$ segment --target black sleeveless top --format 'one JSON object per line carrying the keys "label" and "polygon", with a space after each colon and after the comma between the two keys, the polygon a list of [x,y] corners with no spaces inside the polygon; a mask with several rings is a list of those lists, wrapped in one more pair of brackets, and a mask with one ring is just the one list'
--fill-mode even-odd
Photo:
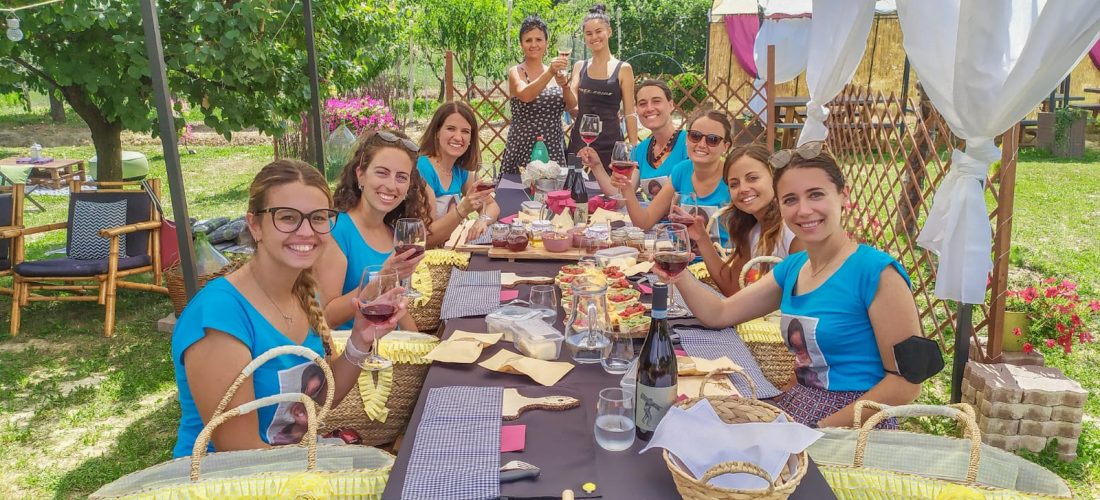
{"label": "black sleeveless top", "polygon": [[578,124],[581,116],[585,114],[594,114],[599,116],[602,123],[601,133],[591,146],[598,152],[605,169],[610,166],[611,153],[615,142],[623,140],[619,114],[623,97],[618,75],[623,61],[618,63],[608,79],[600,80],[590,78],[588,74],[588,60],[582,64],[578,89],[578,114],[571,128],[568,151],[574,153],[586,146],[580,138]]}

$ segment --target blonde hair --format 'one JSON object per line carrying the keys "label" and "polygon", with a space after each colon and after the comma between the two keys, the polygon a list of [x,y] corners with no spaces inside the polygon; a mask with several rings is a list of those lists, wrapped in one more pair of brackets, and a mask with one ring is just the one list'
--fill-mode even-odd
{"label": "blonde hair", "polygon": [[[319,189],[325,194],[328,204],[328,208],[332,208],[332,196],[326,180],[320,172],[311,166],[301,161],[290,159],[280,159],[266,165],[256,175],[249,189],[248,212],[255,214],[266,208],[267,192],[272,188],[295,182]],[[301,308],[306,312],[310,326],[321,338],[326,356],[332,355],[334,350],[331,331],[324,317],[323,310],[317,298],[317,282],[311,269],[304,269],[299,275],[292,287],[292,292],[297,299]]]}

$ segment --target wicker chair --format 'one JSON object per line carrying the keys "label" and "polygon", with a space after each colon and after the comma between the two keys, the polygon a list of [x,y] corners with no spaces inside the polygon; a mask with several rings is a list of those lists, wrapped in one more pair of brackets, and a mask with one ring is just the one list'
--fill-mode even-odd
{"label": "wicker chair", "polygon": [[[15,237],[13,295],[11,330],[13,336],[19,333],[21,309],[32,301],[94,301],[105,306],[104,336],[113,336],[117,288],[123,288],[167,294],[167,289],[161,285],[161,269],[159,243],[160,218],[145,188],[138,182],[98,182],[95,190],[86,190],[83,181],[73,181],[70,185],[71,191],[68,221],[21,229]],[[22,240],[26,236],[55,230],[67,230],[65,258],[23,262]],[[153,284],[125,281],[121,278],[152,272]],[[159,196],[159,183],[155,180],[149,182],[149,189]],[[71,295],[45,295],[38,292],[78,292]]]}
{"label": "wicker chair", "polygon": [[[24,184],[16,184],[12,186],[0,186],[0,278],[13,275],[12,263],[16,258],[17,248],[20,253],[20,259],[22,249],[20,233],[23,227]],[[0,287],[0,294],[9,295],[13,294],[12,288],[6,287]]]}

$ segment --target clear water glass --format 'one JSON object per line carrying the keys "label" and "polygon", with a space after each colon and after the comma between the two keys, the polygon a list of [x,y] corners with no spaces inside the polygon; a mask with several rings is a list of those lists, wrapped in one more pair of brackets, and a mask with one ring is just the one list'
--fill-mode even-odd
{"label": "clear water glass", "polygon": [[556,321],[558,314],[557,312],[559,304],[555,285],[543,284],[541,285],[533,285],[530,290],[529,301],[534,309],[539,310],[542,314],[543,320],[552,325]]}
{"label": "clear water glass", "polygon": [[635,353],[631,334],[612,330],[607,333],[610,343],[607,356],[601,359],[601,365],[607,373],[615,375],[622,375],[626,373],[634,359]]}
{"label": "clear water glass", "polygon": [[594,429],[595,440],[599,446],[608,451],[621,451],[629,449],[634,444],[635,432],[633,401],[634,394],[619,388],[605,388],[600,391],[597,407],[597,414]]}

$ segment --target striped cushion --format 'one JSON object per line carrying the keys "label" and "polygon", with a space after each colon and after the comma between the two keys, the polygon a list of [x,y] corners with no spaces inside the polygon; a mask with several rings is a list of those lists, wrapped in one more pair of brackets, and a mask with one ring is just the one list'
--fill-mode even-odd
{"label": "striped cushion", "polygon": [[[127,203],[126,199],[107,203],[97,203],[79,199],[75,203],[75,208],[70,220],[70,239],[68,251],[68,256],[73,259],[82,260],[95,260],[108,259],[110,239],[101,237],[98,233],[103,229],[126,225]],[[119,255],[126,256],[126,237],[120,238]]]}

